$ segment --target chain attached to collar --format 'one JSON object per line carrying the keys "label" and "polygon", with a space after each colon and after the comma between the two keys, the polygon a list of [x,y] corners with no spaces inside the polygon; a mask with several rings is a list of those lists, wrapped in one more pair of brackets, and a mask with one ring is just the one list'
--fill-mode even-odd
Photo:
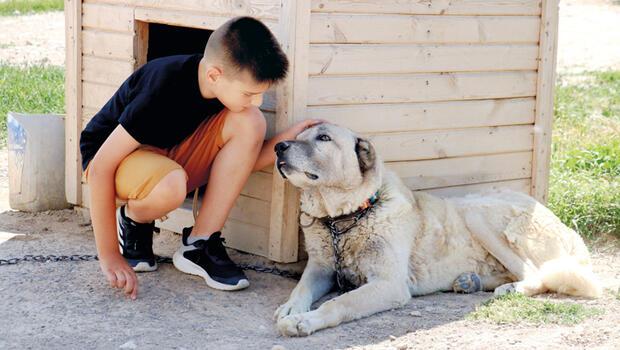
{"label": "chain attached to collar", "polygon": [[[342,254],[339,249],[339,245],[341,236],[357,225],[360,220],[364,218],[373,207],[378,200],[378,191],[377,191],[360,206],[355,212],[335,217],[336,218],[327,216],[318,219],[328,228],[331,235],[335,258],[336,280],[340,295],[356,288],[348,279],[346,279],[342,270]],[[348,223],[350,224],[339,227],[339,223]]]}

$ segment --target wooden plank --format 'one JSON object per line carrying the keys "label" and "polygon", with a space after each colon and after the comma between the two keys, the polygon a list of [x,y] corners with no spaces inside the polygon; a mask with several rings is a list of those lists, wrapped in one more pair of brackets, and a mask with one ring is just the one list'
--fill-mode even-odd
{"label": "wooden plank", "polygon": [[498,154],[479,156],[451,158],[444,159],[386,163],[387,168],[397,173],[408,187],[413,190],[427,189],[470,184],[502,181],[529,178],[531,174],[531,152],[520,152],[516,153]]}
{"label": "wooden plank", "polygon": [[[308,61],[307,63],[310,25],[310,3],[306,1],[283,1],[279,33],[282,47],[290,60],[289,73],[284,83],[277,88],[276,131],[280,132],[288,127],[297,120],[305,118],[307,105]],[[274,176],[272,188],[272,200],[269,239],[269,258],[281,262],[295,262],[298,258],[299,237],[298,228],[299,193],[295,188],[279,176]]]}
{"label": "wooden plank", "polygon": [[110,58],[116,58],[134,61],[133,34],[106,32],[89,29],[82,30],[82,37],[83,45],[82,50],[83,54],[88,55]]}
{"label": "wooden plank", "polygon": [[531,179],[518,179],[520,180],[515,180],[467,185],[425,190],[423,191],[442,197],[447,197],[462,196],[476,192],[495,191],[501,189],[508,189],[528,194],[531,183]]}
{"label": "wooden plank", "polygon": [[543,204],[547,203],[549,175],[549,168],[551,148],[551,136],[553,112],[555,72],[557,53],[558,17],[558,0],[544,0],[543,13],[541,17],[542,22],[540,36],[540,56],[538,72],[535,127],[534,142],[531,195]]}
{"label": "wooden plank", "polygon": [[[226,239],[226,246],[232,248],[258,255],[268,257],[268,230],[262,227],[250,224],[240,222],[234,219],[227,219],[221,232]],[[164,221],[154,220],[157,227],[179,233],[181,233],[183,228],[193,225],[193,218],[191,206],[191,199],[187,199],[183,206],[173,211],[167,215],[169,217]]]}
{"label": "wooden plank", "polygon": [[310,46],[309,75],[316,75],[361,74],[391,73],[444,72],[489,71],[524,70],[536,70],[538,66],[538,46],[530,44],[522,45],[412,45],[334,45],[316,44]]}
{"label": "wooden plank", "polygon": [[112,96],[116,91],[119,87],[96,83],[84,82],[82,85],[83,105],[91,109],[100,109]]}
{"label": "wooden plank", "polygon": [[134,71],[134,62],[130,60],[119,60],[86,55],[83,56],[82,75],[84,81],[95,83],[99,83],[116,86],[120,86]]}
{"label": "wooden plank", "polygon": [[102,3],[122,5],[169,10],[175,10],[197,12],[201,12],[204,14],[218,14],[229,17],[238,16],[250,16],[261,19],[278,19],[280,12],[281,0],[237,0],[233,1],[211,0],[86,0],[87,3]]}
{"label": "wooden plank", "polygon": [[[230,15],[222,14],[207,14],[195,11],[181,10],[174,10],[161,8],[145,7],[139,7],[135,9],[135,20],[154,23],[203,29],[210,30],[214,30],[232,18]],[[278,24],[276,20],[271,19],[262,19],[261,21],[274,33],[276,33]]]}
{"label": "wooden plank", "polygon": [[[251,173],[247,183],[240,193],[248,197],[259,199],[270,202],[272,194],[271,191],[273,178],[272,174],[265,173],[265,172],[258,171]],[[267,213],[265,218],[269,219],[269,213]]]}
{"label": "wooden plank", "polygon": [[135,64],[134,65],[134,70],[138,70],[142,65],[146,64],[148,56],[149,32],[149,24],[145,22],[135,20],[135,32],[133,38],[133,48]]}
{"label": "wooden plank", "polygon": [[400,103],[499,98],[522,97],[535,96],[537,73],[530,71],[517,71],[515,72],[454,73],[438,74],[434,73],[424,74],[409,74],[369,76],[318,76],[310,77],[308,84],[308,105],[324,105],[370,103]]}
{"label": "wooden plank", "polygon": [[[310,36],[310,43],[433,43],[444,44],[467,43],[537,43],[539,39],[539,32],[540,20],[538,16],[516,17],[456,16],[426,16],[420,15],[412,16],[390,15],[320,14],[313,14]],[[488,7],[481,5],[481,10]]]}
{"label": "wooden plank", "polygon": [[529,125],[521,125],[517,126],[509,126],[482,128],[461,129],[430,131],[401,132],[385,134],[363,135],[372,142],[381,158],[385,161],[402,161],[430,159],[502,153],[529,151],[533,149],[533,127]]}
{"label": "wooden plank", "polygon": [[66,198],[68,202],[76,205],[80,205],[82,200],[81,185],[81,177],[82,173],[79,146],[79,138],[82,128],[81,118],[82,112],[82,92],[81,85],[82,79],[81,75],[82,69],[82,42],[80,36],[80,32],[82,24],[81,9],[82,3],[78,0],[64,0],[65,25],[66,59],[65,90],[65,107],[66,111],[65,120],[65,186]]}
{"label": "wooden plank", "polygon": [[229,214],[229,218],[245,223],[259,226],[269,230],[269,220],[270,202],[240,195],[235,202]]}
{"label": "wooden plank", "polygon": [[540,14],[540,6],[541,0],[513,0],[509,1],[503,0],[434,0],[430,1],[410,0],[383,0],[379,1],[369,0],[311,0],[312,12],[383,13],[410,14],[455,15],[536,15]]}
{"label": "wooden plank", "polygon": [[121,32],[131,34],[134,30],[134,9],[127,6],[116,6],[104,4],[90,3],[85,3],[82,7],[82,24],[84,28],[91,28],[98,29]]}
{"label": "wooden plank", "polygon": [[410,130],[424,130],[462,128],[507,125],[530,124],[534,123],[535,103],[534,98],[518,98],[516,99],[506,99],[438,102],[405,104],[371,104],[324,106],[313,106],[308,108],[307,117],[323,119],[344,126],[361,133],[377,133]]}

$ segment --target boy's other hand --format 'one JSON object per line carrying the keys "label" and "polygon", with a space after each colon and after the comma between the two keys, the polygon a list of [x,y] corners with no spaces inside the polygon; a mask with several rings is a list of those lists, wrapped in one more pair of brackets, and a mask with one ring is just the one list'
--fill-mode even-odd
{"label": "boy's other hand", "polygon": [[306,119],[295,124],[280,133],[279,141],[290,140],[294,140],[298,134],[302,132],[306,129],[321,123],[328,123],[328,121],[321,119]]}
{"label": "boy's other hand", "polygon": [[125,294],[133,300],[136,300],[138,289],[138,281],[136,273],[129,265],[123,257],[119,254],[118,256],[113,256],[104,258],[100,257],[100,266],[102,271],[106,277],[112,288],[124,289]]}

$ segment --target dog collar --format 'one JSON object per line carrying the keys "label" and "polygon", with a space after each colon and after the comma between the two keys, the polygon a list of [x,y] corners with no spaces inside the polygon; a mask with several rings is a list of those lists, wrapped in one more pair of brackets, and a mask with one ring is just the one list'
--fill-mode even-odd
{"label": "dog collar", "polygon": [[[377,190],[371,197],[367,198],[357,210],[351,213],[335,217],[331,217],[327,216],[320,219],[323,224],[328,228],[333,235],[340,235],[345,233],[355,226],[359,220],[361,220],[374,205],[378,201],[379,195]],[[350,224],[342,226],[338,224],[350,222]]]}

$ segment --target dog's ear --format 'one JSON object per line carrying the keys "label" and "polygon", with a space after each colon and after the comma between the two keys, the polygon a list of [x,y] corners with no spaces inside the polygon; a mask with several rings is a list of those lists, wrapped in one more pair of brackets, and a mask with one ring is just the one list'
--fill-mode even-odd
{"label": "dog's ear", "polygon": [[361,173],[364,174],[368,170],[374,167],[375,163],[375,151],[373,146],[367,139],[357,138],[355,148]]}

